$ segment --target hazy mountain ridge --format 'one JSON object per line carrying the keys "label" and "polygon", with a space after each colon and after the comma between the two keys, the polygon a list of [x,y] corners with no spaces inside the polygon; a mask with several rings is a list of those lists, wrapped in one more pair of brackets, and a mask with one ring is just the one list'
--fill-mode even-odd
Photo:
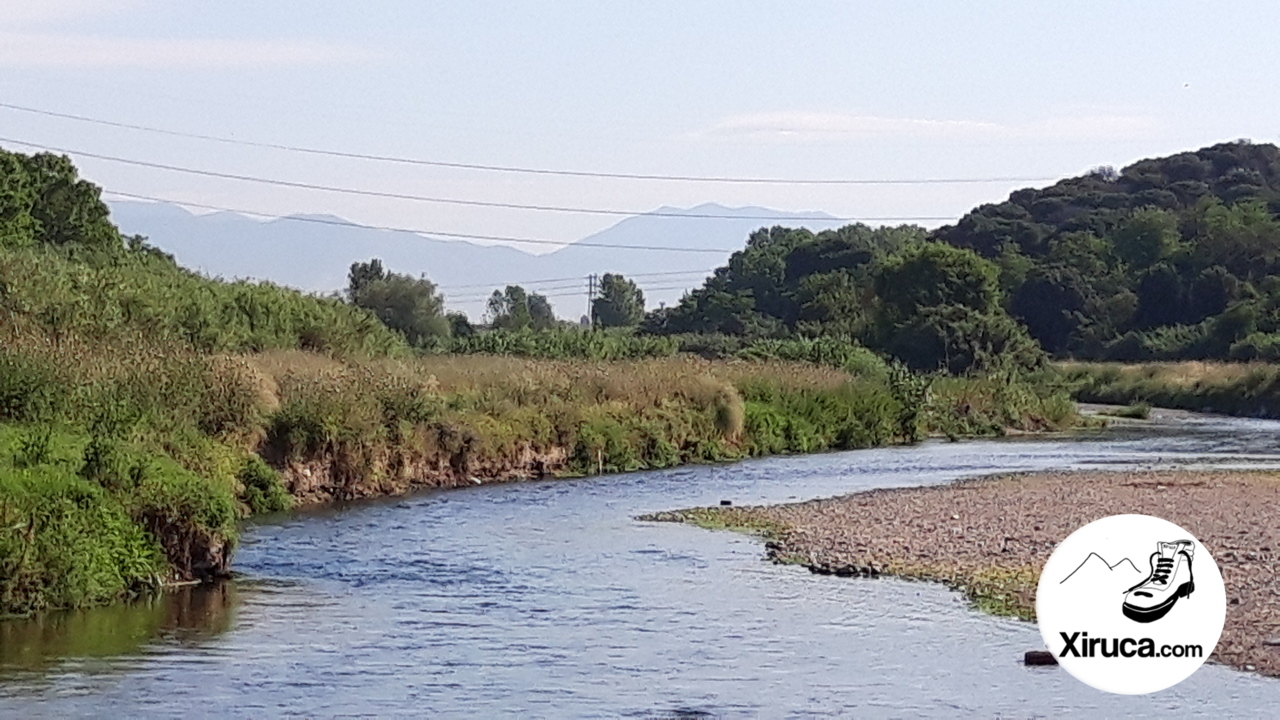
{"label": "hazy mountain ridge", "polygon": [[[757,207],[730,208],[710,203],[687,209],[663,207],[654,212],[736,216],[729,218],[673,217],[648,214],[631,217],[579,241],[615,245],[679,247],[723,252],[672,252],[573,245],[539,256],[508,246],[479,244],[361,226],[330,215],[302,215],[266,221],[226,211],[199,216],[175,204],[114,201],[110,203],[114,220],[123,233],[146,235],[152,244],[176,256],[179,263],[214,277],[264,279],[308,291],[329,292],[345,288],[350,263],[378,256],[393,271],[415,275],[425,274],[445,289],[447,305],[478,318],[484,307],[483,294],[506,284],[582,276],[583,293],[573,296],[572,281],[558,283],[548,292],[559,316],[571,319],[586,311],[585,278],[590,273],[618,272],[638,276],[640,287],[659,288],[645,293],[649,307],[676,302],[685,290],[699,286],[704,276],[725,263],[731,252],[742,247],[751,230],[774,224],[804,225],[816,230],[841,226],[842,222],[820,212],[786,212]],[[654,273],[692,273],[656,277]],[[796,217],[813,218],[802,223]]]}

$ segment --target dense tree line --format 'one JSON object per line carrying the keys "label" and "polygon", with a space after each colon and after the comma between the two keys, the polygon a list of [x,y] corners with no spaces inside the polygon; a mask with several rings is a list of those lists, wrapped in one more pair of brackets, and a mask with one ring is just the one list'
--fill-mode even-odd
{"label": "dense tree line", "polygon": [[847,335],[920,368],[966,369],[990,364],[995,356],[1019,365],[1034,364],[1036,353],[1023,331],[1053,355],[1126,360],[1170,358],[1280,358],[1280,148],[1243,141],[1136,163],[1117,172],[1107,167],[1039,189],[1018,190],[1005,202],[980,206],[954,224],[931,233],[913,226],[873,229],[859,225],[818,233],[778,227],[757,231],[716,275],[672,309],[649,314],[642,327],[652,333],[710,332],[763,337]]}
{"label": "dense tree line", "polygon": [[1162,158],[1142,160],[1118,172],[1105,168],[1043,188],[1016,191],[1003,203],[980,206],[955,224],[935,232],[936,239],[976,252],[999,265],[1008,309],[1048,351],[1059,355],[1126,360],[1169,358],[1274,357],[1280,323],[1277,307],[1280,280],[1280,148],[1241,140]]}

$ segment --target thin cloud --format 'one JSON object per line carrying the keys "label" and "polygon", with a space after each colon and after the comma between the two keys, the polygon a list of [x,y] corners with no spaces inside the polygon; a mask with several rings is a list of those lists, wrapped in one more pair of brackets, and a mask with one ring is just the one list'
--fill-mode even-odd
{"label": "thin cloud", "polygon": [[1101,140],[1129,139],[1147,136],[1158,128],[1154,119],[1142,116],[1100,115],[1056,117],[1046,120],[1016,124],[968,120],[889,117],[841,113],[777,112],[740,115],[729,117],[693,134],[694,139],[782,143],[795,143],[885,139],[965,139],[988,140],[1002,139]]}
{"label": "thin cloud", "polygon": [[252,68],[270,66],[341,64],[366,61],[375,58],[375,53],[351,46],[312,41],[279,40],[251,41],[216,39],[177,40],[83,35],[0,32],[0,67],[101,68],[158,68],[179,67]]}

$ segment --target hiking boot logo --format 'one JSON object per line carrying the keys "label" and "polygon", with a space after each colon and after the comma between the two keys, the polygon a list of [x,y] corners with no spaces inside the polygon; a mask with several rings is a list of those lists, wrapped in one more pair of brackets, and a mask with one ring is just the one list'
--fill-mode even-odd
{"label": "hiking boot logo", "polygon": [[1067,672],[1096,689],[1122,694],[1139,694],[1160,691],[1188,678],[1214,653],[1225,622],[1227,599],[1221,574],[1210,550],[1183,528],[1156,516],[1125,514],[1099,518],[1076,530],[1059,543],[1044,565],[1037,584],[1036,613],[1045,647]]}
{"label": "hiking boot logo", "polygon": [[1158,542],[1158,548],[1150,557],[1150,573],[1146,579],[1126,591],[1122,607],[1123,614],[1135,622],[1150,623],[1163,618],[1181,597],[1189,597],[1195,589],[1192,565],[1195,548],[1191,540],[1179,540],[1172,542]]}

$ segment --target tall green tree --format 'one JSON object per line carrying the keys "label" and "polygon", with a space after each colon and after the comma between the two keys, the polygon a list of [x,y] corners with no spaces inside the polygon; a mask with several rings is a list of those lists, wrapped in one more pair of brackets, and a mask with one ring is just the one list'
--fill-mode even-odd
{"label": "tall green tree", "polygon": [[605,273],[601,279],[600,294],[592,303],[592,313],[595,325],[602,327],[630,327],[638,325],[644,317],[644,296],[639,287],[632,281],[619,274]]}
{"label": "tall green tree", "polygon": [[533,329],[538,330],[552,328],[556,323],[554,313],[546,297],[536,293],[529,293],[520,285],[508,285],[502,290],[495,290],[487,302],[487,314],[490,325],[496,329],[511,330]]}
{"label": "tall green tree", "polygon": [[434,283],[424,277],[418,278],[386,271],[378,258],[366,263],[353,263],[349,273],[348,299],[355,305],[370,311],[388,327],[401,333],[410,344],[420,346],[437,337],[449,337],[452,323],[444,316],[444,301]]}
{"label": "tall green tree", "polygon": [[1043,363],[1043,351],[1002,308],[998,266],[974,252],[939,243],[927,243],[909,250],[883,265],[874,281],[880,305],[873,344],[920,371],[943,370],[954,373],[988,370],[1009,366],[1026,369]]}
{"label": "tall green tree", "polygon": [[29,246],[37,242],[80,250],[96,250],[117,251],[123,248],[123,242],[117,228],[110,222],[108,207],[100,200],[101,188],[78,177],[78,171],[68,157],[44,153],[26,155],[0,150],[0,245],[11,247]]}

